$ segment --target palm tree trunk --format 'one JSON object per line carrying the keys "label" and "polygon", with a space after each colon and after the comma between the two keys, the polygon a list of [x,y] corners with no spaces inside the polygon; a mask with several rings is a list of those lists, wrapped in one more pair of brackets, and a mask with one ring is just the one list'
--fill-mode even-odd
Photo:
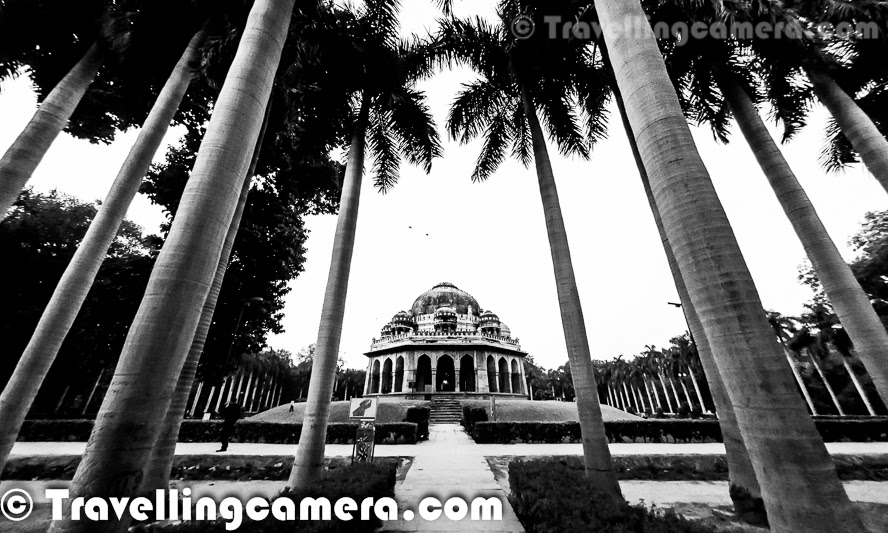
{"label": "palm tree trunk", "polygon": [[83,408],[81,412],[81,416],[85,416],[91,403],[96,391],[98,388],[102,378],[104,375],[106,369],[102,368],[99,373],[93,387],[84,404]]}
{"label": "palm tree trunk", "polygon": [[[830,112],[841,130],[868,169],[881,185],[888,191],[888,142],[871,119],[843,89],[827,74],[814,68],[806,68],[806,72],[812,84],[817,97]],[[886,394],[880,390],[880,394]]]}
{"label": "palm tree trunk", "polygon": [[700,388],[694,373],[693,369],[689,365],[689,372],[693,387],[694,387],[695,393],[701,407],[701,411],[706,411],[706,409],[702,396]]}
{"label": "palm tree trunk", "polygon": [[237,388],[235,388],[232,381],[232,387],[230,387],[228,395],[226,399],[226,404],[232,401],[232,397],[237,398],[235,391],[239,392],[244,377],[244,373],[243,369],[240,369],[237,374],[239,376],[238,381]]}
{"label": "palm tree trunk", "polygon": [[652,30],[644,24],[635,24],[632,31],[625,31],[626,21],[645,21],[645,14],[638,0],[595,0],[595,4],[619,88],[623,96],[629,120],[664,228],[692,305],[697,311],[730,402],[734,407],[737,424],[758,479],[772,531],[776,533],[795,531],[825,532],[863,529],[863,524],[839,480],[828,451],[795,392],[791,377],[783,365],[760,299],[721,204],[693,140]]}
{"label": "palm tree trunk", "polygon": [[[662,370],[659,372],[661,383],[666,401],[669,408],[669,413],[675,413],[668,390],[666,386],[666,377]],[[658,216],[655,218],[659,218]]]}
{"label": "palm tree trunk", "polygon": [[643,395],[640,394],[637,385],[631,384],[630,386],[633,392],[635,399],[639,406],[639,413],[643,413],[646,409],[643,399]]}
{"label": "palm tree trunk", "polygon": [[202,380],[198,385],[198,387],[194,397],[190,411],[190,416],[194,416],[197,410],[198,404],[204,384]]}
{"label": "palm tree trunk", "polygon": [[104,201],[61,278],[32,336],[0,398],[0,427],[6,428],[0,437],[0,472],[16,438],[22,423],[84,302],[131,203],[189,86],[195,61],[205,33],[199,32],[192,40],[160,94],[136,141]]}
{"label": "palm tree trunk", "polygon": [[624,501],[613,467],[602,417],[584,318],[575,278],[568,241],[560,206],[557,189],[542,129],[531,101],[525,91],[522,95],[524,109],[530,128],[537,174],[553,264],[565,341],[572,373],[583,445],[585,472],[595,485],[616,501]]}
{"label": "palm tree trunk", "polygon": [[[249,397],[249,393],[251,385],[253,380],[254,374],[254,370],[252,367],[244,390],[243,396],[244,398],[242,407],[246,410]],[[234,400],[240,404],[240,390],[238,393],[238,399]]]}
{"label": "palm tree trunk", "polygon": [[693,409],[693,401],[687,389],[684,377],[680,375],[679,378],[679,383],[680,383],[686,398],[689,406]]}
{"label": "palm tree trunk", "polygon": [[810,349],[806,349],[807,353],[823,383],[831,398],[840,416],[845,416],[843,409],[834,391],[816,358]]}
{"label": "palm tree trunk", "polygon": [[53,412],[54,416],[58,414],[70,389],[71,385],[67,385],[63,391],[63,392],[59,399]]}
{"label": "palm tree trunk", "polygon": [[288,489],[306,488],[323,474],[324,454],[332,388],[336,373],[344,312],[356,232],[365,154],[366,134],[370,105],[369,98],[365,96],[355,125],[350,147],[344,183],[341,195],[340,209],[334,241],[332,260],[328,277],[316,349],[309,384],[308,396],[298,449],[287,485]]}
{"label": "palm tree trunk", "polygon": [[[832,240],[804,190],[774,141],[748,95],[733,79],[721,77],[719,83],[745,137],[790,221],[806,252],[841,323],[848,333],[861,360],[867,368],[880,395],[888,397],[888,334],[864,291]],[[885,160],[888,164],[888,142],[879,133],[879,137],[885,145]]]}
{"label": "palm tree trunk", "polygon": [[[210,289],[259,133],[290,22],[295,0],[257,0],[253,5],[235,57],[217,102],[193,170],[163,249],[156,262],[139,309],[131,327],[112,383],[71,486],[71,498],[113,494],[126,498],[137,493],[154,445],[159,435]],[[118,521],[96,522],[67,520],[52,522],[51,532],[125,532],[130,518]]]}
{"label": "palm tree trunk", "polygon": [[876,413],[859,380],[849,363],[847,358],[843,356],[843,364],[861,398],[865,405],[870,416],[876,416]]}
{"label": "palm tree trunk", "polygon": [[[656,399],[656,404],[658,408],[662,409],[662,405],[658,394],[655,387],[652,379],[650,379],[650,384],[648,383],[649,379],[644,377],[645,381],[645,386],[652,409],[654,404],[654,399]],[[651,388],[653,388],[653,399],[651,393]]]}
{"label": "palm tree trunk", "polygon": [[[625,401],[628,408],[629,407],[633,407],[633,403],[627,389],[625,381],[622,381],[621,383]],[[636,410],[637,412],[637,407]]]}
{"label": "palm tree trunk", "polygon": [[[222,405],[222,401],[225,395],[225,391],[230,391],[233,385],[232,381],[233,381],[232,377],[227,377],[223,379],[223,380],[218,398],[213,410],[215,413],[219,413],[220,408]],[[169,409],[168,412],[169,415]]]}
{"label": "palm tree trunk", "polygon": [[783,349],[785,356],[789,364],[794,377],[800,389],[812,415],[818,416],[818,413],[809,392],[806,387],[802,376],[797,367],[797,362],[788,349],[784,345]]}
{"label": "palm tree trunk", "polygon": [[0,161],[0,221],[6,218],[10,208],[55,140],[67,125],[70,118],[95,78],[103,62],[105,54],[103,45],[95,43],[72,69],[53,89],[45,99],[23,131],[8,149]]}

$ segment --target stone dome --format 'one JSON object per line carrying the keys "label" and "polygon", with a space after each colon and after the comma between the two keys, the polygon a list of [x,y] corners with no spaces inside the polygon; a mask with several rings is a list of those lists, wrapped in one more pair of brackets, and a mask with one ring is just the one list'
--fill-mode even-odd
{"label": "stone dome", "polygon": [[451,307],[457,314],[471,314],[476,317],[480,316],[480,307],[476,299],[466,292],[459,289],[454,285],[447,282],[443,282],[438,284],[418,297],[414,302],[411,308],[412,314],[416,317],[420,315],[432,314],[441,307]]}
{"label": "stone dome", "polygon": [[485,324],[499,324],[500,322],[499,317],[494,313],[488,310],[482,313],[480,317],[480,322],[482,326]]}
{"label": "stone dome", "polygon": [[400,311],[394,315],[391,321],[391,325],[415,325],[413,318],[411,314],[405,311]]}
{"label": "stone dome", "polygon": [[510,329],[505,323],[501,323],[500,328],[500,335],[503,337],[507,338],[511,338],[511,333]]}
{"label": "stone dome", "polygon": [[457,314],[455,309],[449,306],[440,307],[436,309],[434,315],[436,319],[441,318],[445,319],[450,318],[455,319]]}

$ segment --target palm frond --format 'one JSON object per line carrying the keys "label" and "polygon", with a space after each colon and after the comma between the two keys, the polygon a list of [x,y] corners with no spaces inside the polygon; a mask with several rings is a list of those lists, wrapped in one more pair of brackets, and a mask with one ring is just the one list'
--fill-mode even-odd
{"label": "palm frond", "polygon": [[411,164],[420,165],[428,174],[431,170],[433,158],[442,157],[443,151],[434,119],[430,110],[425,101],[425,93],[413,89],[405,88],[393,94],[389,105],[392,131],[400,138],[399,150]]}
{"label": "palm frond", "polygon": [[450,109],[447,121],[447,128],[451,139],[458,139],[461,144],[465,144],[482,134],[492,119],[505,104],[505,97],[502,88],[488,80],[482,78],[463,85]]}
{"label": "palm frond", "polygon": [[505,158],[507,148],[512,139],[508,117],[505,112],[500,112],[491,119],[486,132],[483,146],[471,178],[473,182],[485,181],[493,175]]}
{"label": "palm frond", "polygon": [[400,161],[397,145],[391,134],[394,129],[393,121],[391,112],[381,111],[376,107],[370,112],[367,136],[368,146],[374,160],[373,168],[374,180],[374,185],[381,193],[388,193],[398,182]]}

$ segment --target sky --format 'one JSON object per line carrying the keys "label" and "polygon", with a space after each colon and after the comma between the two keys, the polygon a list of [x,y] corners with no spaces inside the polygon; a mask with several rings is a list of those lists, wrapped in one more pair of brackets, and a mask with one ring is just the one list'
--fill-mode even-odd
{"label": "sky", "polygon": [[[541,366],[554,369],[567,361],[542,207],[534,171],[508,160],[488,182],[474,184],[469,180],[481,143],[461,146],[442,133],[448,107],[462,84],[472,80],[471,72],[459,70],[440,74],[422,85],[441,130],[445,152],[428,175],[416,167],[402,165],[400,183],[386,196],[374,191],[369,174],[364,181],[340,351],[349,366],[364,369],[370,342],[397,311],[409,308],[418,295],[445,280],[473,295],[484,309],[494,311]],[[550,149],[593,357],[600,360],[637,354],[647,345],[663,346],[687,329],[681,310],[667,304],[679,300],[618,114],[611,108],[609,138],[597,145],[589,160],[567,159]],[[805,260],[804,251],[739,131],[734,126],[729,146],[715,142],[707,128],[691,130],[730,220],[766,309],[798,315],[813,294],[797,280],[799,267]],[[848,239],[858,230],[866,212],[888,208],[887,194],[861,165],[839,174],[828,174],[818,166],[828,114],[816,106],[807,128],[782,150],[847,261],[855,258]],[[112,145],[93,145],[64,135],[55,143],[30,182],[39,192],[54,189],[88,200],[103,199],[138,132],[121,133]],[[284,333],[270,336],[270,347],[296,352],[316,340],[336,221],[335,215],[307,218],[308,238],[305,271],[292,283],[284,311]],[[9,146],[33,114],[37,101],[26,77],[0,83],[0,151]],[[436,12],[430,1],[411,0],[402,9],[404,32],[423,33],[433,26]],[[127,217],[154,233],[163,219],[162,210],[140,195],[134,202]],[[457,3],[457,15],[493,16],[493,0]],[[183,132],[173,128],[164,143],[174,143]],[[779,129],[769,122],[772,135],[779,139]],[[163,160],[164,148],[155,160]]]}

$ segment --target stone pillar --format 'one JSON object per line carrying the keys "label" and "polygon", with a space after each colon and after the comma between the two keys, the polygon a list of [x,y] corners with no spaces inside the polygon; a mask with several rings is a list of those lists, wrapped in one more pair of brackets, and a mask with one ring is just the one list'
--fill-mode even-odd
{"label": "stone pillar", "polygon": [[[436,367],[437,365],[436,364],[432,367],[431,372],[431,380],[432,392],[438,392],[437,387],[437,382],[436,375],[437,371]],[[436,360],[435,363],[437,362]]]}
{"label": "stone pillar", "polygon": [[370,394],[370,381],[372,370],[372,364],[373,360],[371,358],[368,364],[367,370],[365,378],[364,396]]}
{"label": "stone pillar", "polygon": [[527,383],[523,358],[518,358],[519,367],[519,371],[521,379],[521,383],[522,393],[526,396],[528,396]]}
{"label": "stone pillar", "polygon": [[479,361],[478,352],[474,350],[473,355],[475,360],[476,376],[476,391],[484,393],[488,393],[489,391],[488,379],[486,361],[486,356],[483,352]]}
{"label": "stone pillar", "polygon": [[455,381],[454,388],[455,386],[455,392],[461,392],[460,381],[460,369],[459,360],[456,360],[454,365]]}

